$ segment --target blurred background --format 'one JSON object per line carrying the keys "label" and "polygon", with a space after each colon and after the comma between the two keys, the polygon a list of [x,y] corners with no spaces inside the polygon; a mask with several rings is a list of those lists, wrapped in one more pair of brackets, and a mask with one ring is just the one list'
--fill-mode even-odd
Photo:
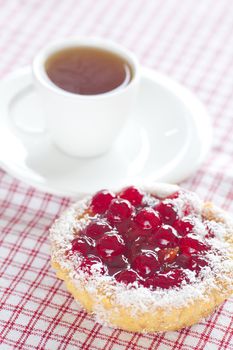
{"label": "blurred background", "polygon": [[[215,132],[213,148],[206,162],[196,176],[188,181],[189,188],[191,182],[195,190],[200,182],[210,185],[215,189],[215,196],[227,197],[230,201],[233,196],[233,164],[232,160],[233,148],[233,141],[231,136],[233,129],[233,101],[232,97],[233,89],[233,0],[79,0],[0,0],[0,78],[18,68],[29,64],[37,51],[47,43],[54,39],[72,36],[98,36],[112,39],[134,51],[142,64],[166,74],[180,82],[197,94],[207,107],[212,119]],[[218,198],[219,204],[229,208],[229,202]],[[213,199],[210,190],[203,194],[209,199]],[[216,191],[219,185],[220,189]]]}

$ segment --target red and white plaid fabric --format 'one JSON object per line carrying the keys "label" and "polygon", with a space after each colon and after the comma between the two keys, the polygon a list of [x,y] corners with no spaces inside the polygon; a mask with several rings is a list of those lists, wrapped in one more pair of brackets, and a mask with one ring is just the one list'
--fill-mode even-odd
{"label": "red and white plaid fabric", "polygon": [[[63,1],[52,0],[0,0],[0,77],[5,76],[9,72],[30,63],[37,50],[52,39],[74,35],[95,35],[113,39],[134,51],[144,65],[158,70],[174,78],[196,93],[206,105],[211,116],[214,128],[214,141],[212,149],[205,163],[189,180],[183,183],[185,187],[195,191],[204,198],[212,201],[229,211],[233,210],[233,80],[233,2],[229,0],[70,0]],[[43,193],[17,180],[0,169],[0,350],[23,349],[57,350],[90,349],[121,350],[125,349],[134,350],[154,349],[163,350],[179,349],[186,350],[202,350],[233,349],[233,299],[228,300],[209,318],[192,327],[176,332],[146,335],[134,334],[101,326],[75,304],[74,300],[65,289],[63,283],[57,279],[50,266],[48,229],[54,220],[69,204],[71,200]]]}

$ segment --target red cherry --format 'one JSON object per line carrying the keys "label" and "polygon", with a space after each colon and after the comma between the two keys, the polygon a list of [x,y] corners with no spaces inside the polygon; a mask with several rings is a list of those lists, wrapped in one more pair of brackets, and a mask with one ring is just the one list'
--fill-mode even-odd
{"label": "red cherry", "polygon": [[[91,274],[96,270],[103,274],[107,273],[118,281],[128,284],[136,281],[140,283],[144,280],[145,286],[155,289],[159,287],[165,289],[180,286],[183,280],[188,280],[184,268],[194,271],[196,275],[209,263],[204,254],[211,247],[193,233],[194,224],[186,218],[179,218],[174,204],[166,200],[160,201],[149,195],[144,198],[142,193],[136,188],[132,186],[123,189],[117,198],[114,194],[106,190],[101,191],[95,194],[90,203],[90,208],[94,214],[98,214],[82,231],[78,231],[76,237],[72,242],[72,251],[83,254],[81,265],[77,267]],[[179,196],[178,191],[174,196],[169,198],[173,199]],[[191,211],[190,206],[188,202],[186,207]],[[205,233],[209,230],[207,226]]]}
{"label": "red cherry", "polygon": [[76,237],[72,242],[72,251],[74,252],[78,252],[84,255],[88,254],[89,250],[90,250],[90,246],[86,239],[83,237]]}
{"label": "red cherry", "polygon": [[99,239],[96,246],[97,251],[99,255],[102,259],[107,261],[112,259],[117,256],[124,253],[125,251],[125,244],[122,238],[118,234],[114,233],[111,235],[106,235]]}
{"label": "red cherry", "polygon": [[115,274],[114,276],[118,282],[122,282],[126,284],[132,283],[138,280],[139,278],[139,277],[135,271],[131,270],[124,270]]}
{"label": "red cherry", "polygon": [[140,276],[144,277],[148,277],[152,275],[159,267],[159,263],[157,258],[156,255],[151,252],[145,252],[147,253],[142,253],[135,258],[132,263],[132,266],[135,271],[139,273]]}
{"label": "red cherry", "polygon": [[85,229],[84,234],[87,236],[95,239],[104,234],[107,232],[110,232],[112,229],[110,225],[106,222],[102,221],[98,221],[97,220],[90,222]]}
{"label": "red cherry", "polygon": [[140,229],[140,235],[146,235],[152,231],[154,231],[158,230],[158,229],[161,224],[161,220],[159,216],[158,212],[157,212],[151,208],[142,208],[137,214],[134,219],[134,221]]}
{"label": "red cherry", "polygon": [[188,234],[189,233],[191,233],[194,227],[194,225],[189,221],[181,220],[177,220],[173,223],[173,227],[178,231],[179,235],[184,236]]}
{"label": "red cherry", "polygon": [[107,214],[107,218],[112,225],[123,222],[124,221],[130,218],[130,217],[132,213],[132,207],[129,201],[122,199],[113,199],[111,203],[108,210]]}
{"label": "red cherry", "polygon": [[167,224],[172,225],[178,218],[177,210],[176,209],[173,205],[174,204],[161,202],[160,203],[156,205],[154,209],[158,211],[164,223]]}
{"label": "red cherry", "polygon": [[176,260],[176,265],[177,265],[182,268],[187,269],[198,272],[202,269],[201,268],[208,265],[208,262],[203,258],[196,256],[191,256],[187,254],[183,253],[184,254],[179,255]]}
{"label": "red cherry", "polygon": [[130,186],[122,190],[123,191],[119,194],[119,198],[120,197],[129,201],[132,205],[136,206],[140,206],[142,203],[143,195],[141,191],[135,187],[134,186]]}
{"label": "red cherry", "polygon": [[189,236],[185,236],[180,239],[180,248],[182,253],[185,253],[190,255],[194,254],[198,252],[201,252],[209,250],[210,247],[206,245],[197,238],[194,238]]}
{"label": "red cherry", "polygon": [[181,269],[173,269],[166,273],[161,273],[157,275],[146,280],[144,286],[145,284],[145,287],[153,288],[157,288],[158,287],[164,289],[168,289],[171,287],[176,287],[180,286],[180,285],[184,279],[184,275]]}
{"label": "red cherry", "polygon": [[80,266],[78,267],[82,270],[91,274],[92,266],[96,265],[95,267],[97,271],[98,271],[102,274],[105,274],[107,271],[107,267],[104,265],[103,264],[100,258],[95,256],[89,256],[84,258]]}
{"label": "red cherry", "polygon": [[94,214],[101,214],[105,212],[108,208],[112,200],[113,199],[115,198],[115,194],[107,190],[104,190],[97,192],[93,197],[91,201],[90,206]]}
{"label": "red cherry", "polygon": [[174,247],[178,246],[178,238],[176,230],[172,227],[168,225],[163,225],[158,231],[155,235],[154,237],[156,245],[160,248],[165,248]]}
{"label": "red cherry", "polygon": [[168,248],[162,249],[158,251],[158,258],[161,263],[172,263],[176,258],[179,252],[179,247],[174,247],[176,248]]}

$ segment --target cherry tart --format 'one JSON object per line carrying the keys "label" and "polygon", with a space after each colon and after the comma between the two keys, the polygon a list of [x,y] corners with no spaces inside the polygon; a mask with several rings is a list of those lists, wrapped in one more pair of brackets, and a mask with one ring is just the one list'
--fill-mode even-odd
{"label": "cherry tart", "polygon": [[233,292],[233,226],[225,213],[211,204],[202,202],[196,195],[175,185],[163,184],[156,184],[152,187],[138,188],[131,186],[116,192],[101,190],[92,196],[78,202],[70,208],[55,222],[50,231],[50,236],[52,247],[52,265],[55,269],[58,277],[62,279],[73,296],[89,313],[94,313],[97,321],[129,331],[148,332],[175,330],[194,324],[202,318],[207,316]]}

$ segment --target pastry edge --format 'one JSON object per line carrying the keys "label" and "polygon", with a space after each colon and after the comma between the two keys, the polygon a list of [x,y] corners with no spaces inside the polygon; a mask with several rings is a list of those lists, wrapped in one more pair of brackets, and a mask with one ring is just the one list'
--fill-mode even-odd
{"label": "pastry edge", "polygon": [[[102,295],[102,305],[97,302],[95,296],[85,289],[85,286],[77,288],[69,276],[69,272],[61,268],[60,265],[52,260],[51,263],[56,272],[58,278],[64,281],[67,289],[78,303],[89,313],[99,314],[98,315],[97,321],[112,327],[116,327],[127,331],[145,333],[168,331],[174,331],[197,323],[202,319],[208,316],[233,293],[231,287],[223,286],[225,291],[220,294],[218,289],[211,289],[203,298],[196,299],[193,303],[188,303],[184,306],[176,308],[176,307],[165,308],[161,307],[151,312],[137,312],[136,314],[132,314],[131,309],[115,304],[113,305],[108,297]],[[101,307],[104,315],[103,319],[101,315]]]}
{"label": "pastry edge", "polygon": [[[56,271],[57,277],[64,281],[67,288],[77,302],[81,304],[84,309],[89,313],[93,313],[97,316],[97,321],[112,327],[116,327],[128,331],[146,333],[168,331],[174,331],[197,323],[202,319],[208,316],[233,293],[233,286],[223,281],[216,281],[216,287],[206,290],[203,295],[178,307],[159,307],[150,311],[138,311],[134,313],[131,307],[127,307],[111,302],[110,298],[103,294],[98,295],[98,298],[94,295],[81,284],[77,287],[70,276],[69,271],[60,266],[58,262],[53,259],[51,259],[52,266]],[[228,218],[225,212],[211,203],[204,203],[203,208],[204,216],[208,219],[228,224]],[[225,238],[233,246],[232,233]]]}

